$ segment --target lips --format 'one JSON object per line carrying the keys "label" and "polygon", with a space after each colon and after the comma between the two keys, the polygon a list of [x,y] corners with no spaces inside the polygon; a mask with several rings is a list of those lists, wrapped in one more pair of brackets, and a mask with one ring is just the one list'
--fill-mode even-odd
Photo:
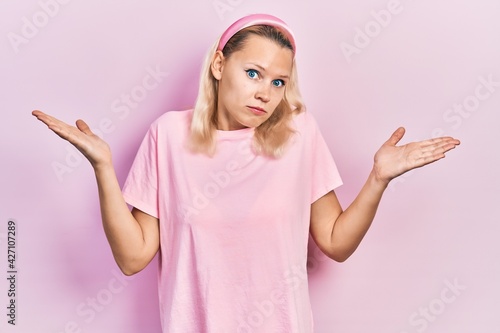
{"label": "lips", "polygon": [[268,113],[265,110],[259,107],[253,106],[247,106],[250,110],[252,112],[257,115],[262,115]]}

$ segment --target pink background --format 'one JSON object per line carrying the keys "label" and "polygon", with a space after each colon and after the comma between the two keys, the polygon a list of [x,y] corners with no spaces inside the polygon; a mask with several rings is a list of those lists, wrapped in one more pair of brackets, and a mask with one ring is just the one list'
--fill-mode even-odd
{"label": "pink background", "polygon": [[[372,164],[373,153],[400,124],[408,128],[404,142],[425,139],[441,132],[460,138],[463,144],[443,161],[400,177],[388,188],[374,224],[358,250],[348,261],[340,265],[319,254],[315,246],[309,247],[310,288],[317,333],[499,332],[498,310],[500,306],[499,187],[500,29],[500,4],[497,0],[391,1],[286,1],[242,0],[89,2],[60,0],[3,1],[0,5],[0,79],[1,141],[0,206],[0,332],[82,332],[105,333],[159,332],[155,263],[133,278],[120,278],[102,229],[94,176],[89,164],[29,114],[38,108],[70,123],[81,117],[101,132],[111,146],[119,179],[122,184],[148,125],[164,111],[191,107],[196,94],[201,60],[207,48],[232,21],[248,13],[263,12],[274,14],[288,22],[297,35],[300,85],[310,113],[315,115],[340,169],[345,184],[336,192],[345,208],[362,186]],[[7,324],[6,235],[8,219],[17,220],[18,309],[16,327]],[[129,107],[120,99],[128,93],[136,102]],[[152,70],[160,73],[155,82],[147,77]],[[149,89],[142,86],[146,78]]]}

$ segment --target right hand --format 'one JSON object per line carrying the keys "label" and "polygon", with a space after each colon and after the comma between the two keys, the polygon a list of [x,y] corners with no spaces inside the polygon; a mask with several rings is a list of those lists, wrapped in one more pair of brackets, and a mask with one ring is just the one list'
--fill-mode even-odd
{"label": "right hand", "polygon": [[32,112],[33,117],[34,116],[45,124],[56,134],[76,147],[90,162],[94,169],[106,165],[111,164],[111,151],[107,143],[91,131],[89,127],[83,120],[79,119],[76,122],[76,127],[67,124],[57,119],[38,110]]}

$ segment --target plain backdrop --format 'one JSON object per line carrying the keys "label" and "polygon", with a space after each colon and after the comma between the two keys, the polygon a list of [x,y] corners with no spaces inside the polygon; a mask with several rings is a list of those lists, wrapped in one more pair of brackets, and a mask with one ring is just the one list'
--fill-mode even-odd
{"label": "plain backdrop", "polygon": [[[500,62],[500,3],[496,0],[468,1],[463,0],[315,1],[214,0],[182,1],[108,1],[29,0],[0,2],[0,309],[0,332],[84,333],[160,333],[156,281],[157,261],[132,278],[124,278],[115,264],[102,229],[94,175],[89,163],[30,114],[36,108],[70,123],[81,117],[97,130],[111,146],[119,180],[122,185],[140,143],[150,123],[164,112],[189,108],[196,98],[200,65],[206,51],[228,25],[243,15],[257,12],[275,14],[287,22],[297,35],[300,86],[309,112],[315,116],[343,177],[344,185],[336,191],[344,208],[355,198],[372,166],[373,154],[399,125],[408,129],[402,143],[443,135],[458,137],[463,143],[443,160],[395,179],[387,190],[372,227],[355,254],[342,265],[326,258],[311,242],[309,252],[309,285],[317,333],[412,333],[417,332],[500,333],[498,311],[500,304],[499,190]],[[8,325],[7,226],[10,220],[16,221],[16,326]]]}

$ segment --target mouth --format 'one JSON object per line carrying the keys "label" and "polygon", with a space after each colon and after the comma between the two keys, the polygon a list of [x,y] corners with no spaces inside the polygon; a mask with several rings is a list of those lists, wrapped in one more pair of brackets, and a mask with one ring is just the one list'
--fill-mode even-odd
{"label": "mouth", "polygon": [[263,109],[259,107],[253,106],[248,106],[246,107],[255,114],[260,115],[261,115],[268,113]]}

